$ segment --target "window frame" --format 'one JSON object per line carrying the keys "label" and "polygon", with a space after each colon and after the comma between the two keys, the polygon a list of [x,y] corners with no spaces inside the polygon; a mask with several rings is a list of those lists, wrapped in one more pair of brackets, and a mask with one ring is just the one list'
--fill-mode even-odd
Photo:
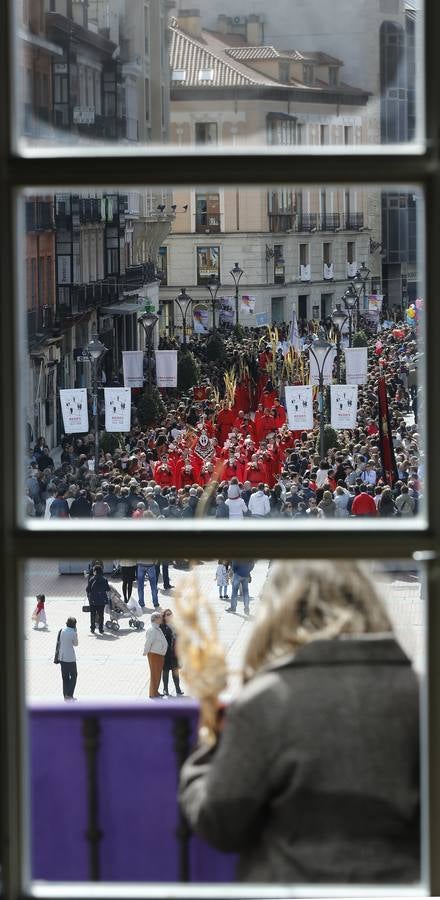
{"label": "window frame", "polygon": [[[17,155],[14,138],[18,109],[12,110],[16,64],[15,53],[8,36],[13,33],[15,22],[14,0],[0,4],[0,56],[6,68],[0,81],[0,212],[3,239],[0,244],[1,314],[1,356],[4,376],[1,380],[2,428],[2,565],[4,596],[18,601],[7,603],[0,636],[0,652],[6,674],[0,681],[1,804],[3,827],[3,891],[12,900],[29,896],[23,839],[26,819],[25,732],[22,595],[24,562],[30,558],[62,558],[68,541],[71,558],[88,556],[91,533],[82,526],[63,534],[47,527],[38,530],[23,529],[17,507],[21,452],[18,427],[19,405],[14,387],[20,385],[20,345],[23,341],[23,322],[11,298],[17,295],[17,272],[13,264],[21,220],[17,213],[17,192],[29,185],[43,193],[51,188],[121,185],[134,188],[140,184],[194,186],[210,184],[275,186],[292,182],[292,154],[260,152],[232,156],[205,153],[185,155],[173,147],[146,158],[123,147],[99,157],[95,149],[83,154],[47,151],[28,159]],[[356,529],[327,528],[295,532],[295,540],[279,526],[237,529],[207,525],[167,529],[167,552],[192,557],[197,533],[197,556],[204,558],[237,555],[236,531],[240,531],[240,556],[311,558],[320,554],[325,539],[325,555],[339,557],[416,559],[426,563],[427,600],[427,682],[426,705],[422,712],[428,739],[428,767],[424,793],[429,788],[428,830],[423,850],[426,859],[429,846],[435,849],[440,842],[440,658],[440,466],[432,464],[429,471],[428,524],[414,523],[413,529],[367,528],[367,524]],[[424,31],[425,35],[426,150],[417,145],[399,148],[396,156],[391,146],[345,154],[334,147],[295,153],[295,182],[302,187],[322,183],[324,177],[327,185],[359,184],[420,185],[429,201],[426,211],[427,289],[434,293],[440,214],[439,116],[440,112],[440,5],[434,0],[426,0]],[[428,459],[440,459],[440,434],[436,401],[440,395],[440,357],[436,346],[440,329],[440,305],[434,302],[426,308],[426,346],[427,352],[426,405],[430,426],[425,440]],[[102,531],[94,537],[95,553],[132,556],[142,551],[146,533],[124,526],[123,530]],[[57,885],[41,887],[36,893],[42,898],[61,896],[92,896],[90,886],[64,890]],[[440,895],[440,855],[433,850],[428,861],[428,891]],[[163,551],[163,533],[158,528],[149,534],[151,552],[160,556]],[[187,896],[223,896],[225,888],[217,892],[191,885]],[[121,885],[100,886],[99,897],[120,897]],[[146,896],[147,890],[124,887],[124,895]],[[261,896],[286,896],[286,888],[265,891]],[[245,896],[243,888],[227,888],[228,896]],[[354,896],[354,890],[337,888],[338,896]],[[166,887],[166,896],[173,897],[173,889]],[[164,886],[156,894],[164,896]]]}

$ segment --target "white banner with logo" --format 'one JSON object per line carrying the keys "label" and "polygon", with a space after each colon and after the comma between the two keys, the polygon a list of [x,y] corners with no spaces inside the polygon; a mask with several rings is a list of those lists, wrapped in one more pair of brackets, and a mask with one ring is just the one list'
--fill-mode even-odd
{"label": "white banner with logo", "polygon": [[123,351],[123,366],[124,386],[128,388],[137,388],[142,387],[144,382],[143,371],[143,358],[144,356],[143,351],[134,350],[136,351]]}
{"label": "white banner with logo", "polygon": [[241,298],[241,311],[249,314],[253,314],[255,310],[256,299],[254,296],[243,294]]}
{"label": "white banner with logo", "polygon": [[313,429],[313,391],[311,385],[285,386],[285,396],[288,424],[290,430],[309,430]]}
{"label": "white banner with logo", "polygon": [[108,432],[126,432],[130,431],[131,423],[131,388],[104,388],[105,406],[105,430]]}
{"label": "white banner with logo", "polygon": [[89,429],[87,391],[84,387],[79,389],[60,389],[60,400],[63,418],[64,430],[66,434],[77,433],[86,433]]}
{"label": "white banner with logo", "polygon": [[368,351],[367,347],[360,347],[356,348],[344,348],[346,372],[346,383],[354,385],[362,385],[367,383],[368,377]]}
{"label": "white banner with logo", "polygon": [[[336,348],[331,348],[328,353],[323,369],[323,381],[324,385],[331,385],[332,381],[333,366],[336,353]],[[314,386],[319,386],[319,374],[317,362],[311,351],[309,351],[310,373],[310,384]]]}
{"label": "white banner with logo", "polygon": [[193,308],[193,329],[195,333],[202,334],[207,334],[209,331],[209,312],[207,307],[203,306],[198,306]]}
{"label": "white banner with logo", "polygon": [[336,429],[352,429],[356,427],[357,415],[358,389],[357,385],[331,385],[331,426]]}
{"label": "white banner with logo", "polygon": [[156,367],[156,378],[158,387],[167,388],[177,387],[177,350],[161,350],[159,351],[155,351]]}

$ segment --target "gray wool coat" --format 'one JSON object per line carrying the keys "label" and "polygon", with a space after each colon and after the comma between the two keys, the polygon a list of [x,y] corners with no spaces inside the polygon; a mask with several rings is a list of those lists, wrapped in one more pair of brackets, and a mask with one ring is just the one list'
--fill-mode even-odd
{"label": "gray wool coat", "polygon": [[220,850],[239,852],[238,879],[256,883],[346,883],[407,883],[419,880],[419,738],[418,681],[407,657],[390,634],[312,642],[253,678],[228,710],[224,729],[215,751],[197,750],[182,767],[179,800],[189,823],[196,832]]}

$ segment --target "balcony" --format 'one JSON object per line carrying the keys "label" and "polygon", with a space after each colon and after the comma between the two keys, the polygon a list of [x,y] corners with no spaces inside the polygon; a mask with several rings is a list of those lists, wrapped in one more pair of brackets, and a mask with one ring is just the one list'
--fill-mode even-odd
{"label": "balcony", "polygon": [[79,202],[79,208],[80,224],[84,224],[101,223],[101,201],[96,198],[89,198],[85,199],[81,198]]}
{"label": "balcony", "polygon": [[194,745],[199,708],[195,702],[184,700],[152,703],[102,704],[87,703],[42,705],[33,703],[29,711],[31,811],[31,878],[52,881],[163,882],[222,883],[235,881],[236,856],[217,852],[192,834],[180,815],[176,798],[179,767]]}
{"label": "balcony", "polygon": [[45,305],[44,306],[32,308],[27,310],[27,326],[28,340],[29,344],[34,343],[48,335],[52,330],[54,318],[52,306]]}
{"label": "balcony", "polygon": [[364,213],[351,213],[353,214],[346,215],[344,223],[345,230],[349,230],[358,231],[364,227]]}
{"label": "balcony", "polygon": [[51,201],[27,200],[25,206],[26,228],[26,232],[37,231],[54,230],[55,226],[53,212],[53,205]]}
{"label": "balcony", "polygon": [[284,213],[286,212],[275,213],[269,212],[269,231],[272,233],[286,233],[295,230],[296,214],[292,213]]}
{"label": "balcony", "polygon": [[333,214],[328,214],[326,213],[319,216],[319,220],[318,229],[321,231],[335,232],[340,229],[341,223],[341,217],[339,213]]}
{"label": "balcony", "polygon": [[318,230],[318,215],[315,213],[310,213],[308,214],[301,214],[297,219],[297,232],[310,232]]}

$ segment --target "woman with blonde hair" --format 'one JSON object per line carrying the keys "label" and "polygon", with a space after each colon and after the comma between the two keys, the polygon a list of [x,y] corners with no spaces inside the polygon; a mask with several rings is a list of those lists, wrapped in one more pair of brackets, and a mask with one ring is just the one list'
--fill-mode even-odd
{"label": "woman with blonde hair", "polygon": [[412,883],[419,879],[418,683],[410,662],[394,638],[388,615],[363,567],[351,562],[294,562],[277,563],[269,570],[244,663],[244,685],[238,698],[228,708],[216,747],[198,749],[182,768],[180,794],[183,810],[192,828],[218,849],[240,853],[238,879],[258,883]]}

